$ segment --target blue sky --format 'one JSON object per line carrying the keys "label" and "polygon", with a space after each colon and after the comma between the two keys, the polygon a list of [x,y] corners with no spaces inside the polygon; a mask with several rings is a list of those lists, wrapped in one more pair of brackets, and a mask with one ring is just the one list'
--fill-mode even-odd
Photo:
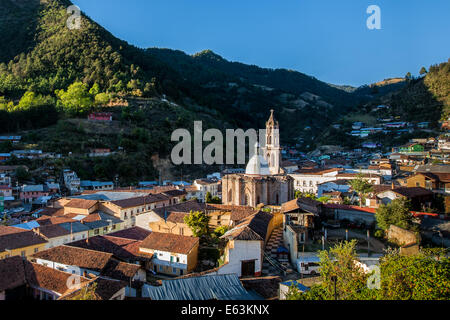
{"label": "blue sky", "polygon": [[[409,71],[416,75],[421,67],[446,61],[450,56],[450,20],[448,16],[450,9],[450,1],[446,0],[339,0],[225,0],[73,0],[85,13],[118,37],[140,47],[157,47],[178,49],[190,54],[209,48],[226,59],[271,68],[286,68],[306,73],[326,82],[358,86],[379,81],[389,77],[403,76]],[[365,24],[369,15],[365,12],[369,5],[378,5],[381,10],[381,30],[369,30]]]}

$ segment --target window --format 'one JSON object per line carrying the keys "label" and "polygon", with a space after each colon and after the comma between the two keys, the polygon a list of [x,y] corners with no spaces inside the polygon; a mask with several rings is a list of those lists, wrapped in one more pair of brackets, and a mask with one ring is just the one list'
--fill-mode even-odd
{"label": "window", "polygon": [[176,274],[177,274],[177,268],[173,267],[172,270],[173,273]]}
{"label": "window", "polygon": [[21,256],[24,257],[26,256],[26,251],[21,251]]}
{"label": "window", "polygon": [[37,253],[39,250],[39,248],[35,248],[34,251],[34,253]]}
{"label": "window", "polygon": [[99,229],[95,229],[94,232],[95,235],[98,235],[100,233]]}

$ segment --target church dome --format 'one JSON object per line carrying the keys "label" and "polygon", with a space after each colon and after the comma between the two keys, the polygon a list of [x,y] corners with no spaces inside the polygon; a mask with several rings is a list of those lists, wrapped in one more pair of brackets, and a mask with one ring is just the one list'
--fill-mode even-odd
{"label": "church dome", "polygon": [[249,161],[247,165],[245,174],[248,175],[270,175],[270,171],[269,166],[267,162],[264,158],[263,156],[259,155],[259,148],[258,143],[256,143],[255,148],[255,153],[253,156]]}

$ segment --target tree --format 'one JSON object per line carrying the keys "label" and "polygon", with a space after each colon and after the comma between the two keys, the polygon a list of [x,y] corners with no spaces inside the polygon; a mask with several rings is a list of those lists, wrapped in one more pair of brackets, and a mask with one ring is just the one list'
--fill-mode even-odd
{"label": "tree", "polygon": [[412,216],[410,212],[410,204],[408,200],[402,199],[395,199],[390,203],[386,205],[382,205],[377,209],[375,214],[378,227],[386,232],[392,224],[404,229],[410,230],[413,226],[412,221]]}
{"label": "tree", "polygon": [[106,93],[100,93],[96,94],[94,99],[95,101],[95,105],[99,106],[100,105],[104,105],[108,104],[110,100],[110,96]]}
{"label": "tree", "polygon": [[29,91],[24,93],[24,94],[20,100],[15,110],[25,111],[31,109],[31,108],[46,105],[50,105],[54,104],[53,100],[49,97],[45,97],[41,95],[37,95],[33,92]]}
{"label": "tree", "polygon": [[69,300],[98,300],[97,294],[96,293],[97,287],[97,283],[95,282],[91,284],[89,282],[85,287],[79,290],[78,293],[68,299]]}
{"label": "tree", "polygon": [[330,196],[323,196],[319,198],[316,200],[325,204],[332,199],[331,198]]}
{"label": "tree", "polygon": [[446,250],[435,249],[423,250],[418,254],[411,256],[406,256],[400,255],[398,250],[392,251],[382,258],[380,263],[381,275],[381,283],[380,298],[386,300],[450,300],[450,258],[445,255]]}
{"label": "tree", "polygon": [[357,192],[359,196],[360,203],[360,207],[362,207],[362,201],[364,196],[368,193],[373,191],[373,184],[371,184],[368,180],[364,178],[362,174],[358,174],[357,178],[353,180],[350,181],[349,184],[355,192]]}
{"label": "tree", "polygon": [[79,115],[83,114],[87,112],[92,108],[93,104],[93,100],[87,89],[87,86],[81,82],[76,82],[68,87],[67,91],[62,90],[58,90],[55,92],[59,99],[58,103],[62,108],[66,112],[73,115]]}
{"label": "tree", "polygon": [[357,240],[353,240],[348,242],[340,242],[328,251],[319,251],[321,284],[313,286],[309,292],[301,293],[291,286],[287,298],[291,300],[331,300],[335,299],[344,300],[351,300],[373,298],[377,291],[371,291],[367,286],[367,280],[371,274],[366,272],[357,264],[358,258],[356,251]]}
{"label": "tree", "polygon": [[207,192],[205,198],[206,203],[219,204],[223,203],[222,202],[220,198],[216,196],[214,197],[213,198],[210,192]]}
{"label": "tree", "polygon": [[20,184],[21,183],[28,181],[31,177],[30,173],[23,167],[18,167],[15,171],[15,175]]}
{"label": "tree", "polygon": [[[354,243],[349,242],[345,244],[338,244],[328,252],[320,251],[320,266],[322,284],[312,286],[310,291],[302,293],[293,286],[288,291],[287,300],[327,300],[334,299],[334,286],[336,282],[336,294],[338,299],[347,300],[450,300],[450,258],[446,255],[447,249],[428,249],[422,250],[417,254],[410,256],[399,255],[399,250],[390,250],[380,260],[378,273],[364,273],[354,262],[356,258]],[[368,288],[369,277],[379,277],[379,288]]]}
{"label": "tree", "polygon": [[191,211],[190,214],[184,217],[184,221],[188,226],[191,230],[194,236],[196,237],[200,237],[204,236],[208,234],[208,224],[210,219],[211,218],[207,216],[205,212],[201,211]]}
{"label": "tree", "polygon": [[93,96],[95,96],[99,94],[100,92],[100,85],[99,87],[98,83],[95,83],[89,91],[89,93]]}
{"label": "tree", "polygon": [[310,198],[314,200],[317,200],[317,196],[315,194],[308,192],[304,192],[297,190],[295,193],[295,198]]}
{"label": "tree", "polygon": [[212,201],[212,196],[210,192],[207,192],[205,198],[205,202],[207,203],[211,203]]}
{"label": "tree", "polygon": [[215,234],[217,238],[219,238],[225,234],[229,229],[229,227],[227,226],[219,226],[221,227],[217,227],[214,231],[214,235]]}
{"label": "tree", "polygon": [[427,73],[427,71],[425,67],[423,67],[421,68],[419,73],[421,74],[419,75],[423,75]]}

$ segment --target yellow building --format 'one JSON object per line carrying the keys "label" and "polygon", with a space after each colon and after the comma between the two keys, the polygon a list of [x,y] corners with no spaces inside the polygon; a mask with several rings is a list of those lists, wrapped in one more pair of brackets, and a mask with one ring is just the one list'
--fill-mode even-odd
{"label": "yellow building", "polygon": [[27,258],[33,254],[44,250],[47,242],[44,238],[40,236],[33,231],[29,231],[13,227],[5,226],[0,226],[0,259],[2,259],[13,256],[21,256]]}

